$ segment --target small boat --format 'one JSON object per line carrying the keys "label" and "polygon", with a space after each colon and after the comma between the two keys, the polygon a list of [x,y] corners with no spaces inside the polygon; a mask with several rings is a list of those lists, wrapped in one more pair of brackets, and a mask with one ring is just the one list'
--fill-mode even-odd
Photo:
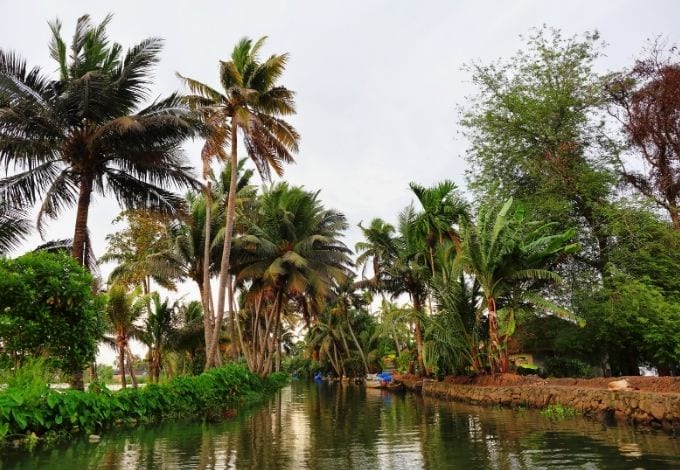
{"label": "small boat", "polygon": [[379,380],[373,379],[369,380],[366,380],[365,385],[368,389],[369,388],[383,389],[387,387],[387,382]]}
{"label": "small boat", "polygon": [[399,392],[404,390],[404,385],[403,383],[394,381],[395,382],[392,382],[388,383],[386,388],[390,391],[395,392]]}

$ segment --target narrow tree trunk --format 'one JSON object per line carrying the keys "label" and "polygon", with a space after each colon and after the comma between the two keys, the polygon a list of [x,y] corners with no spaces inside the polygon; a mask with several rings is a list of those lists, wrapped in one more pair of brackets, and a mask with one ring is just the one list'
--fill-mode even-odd
{"label": "narrow tree trunk", "polygon": [[500,344],[498,336],[498,325],[496,305],[495,300],[492,296],[487,299],[487,305],[489,328],[489,340],[490,344],[489,365],[490,365],[492,374],[499,372],[503,372],[500,357],[501,352],[500,348]]}
{"label": "narrow tree trunk", "polygon": [[358,350],[365,368],[365,373],[368,374],[369,370],[366,358],[362,348],[360,344],[357,339],[352,327],[350,318],[348,313],[346,313],[346,318],[348,326],[349,331],[354,342]]}
{"label": "narrow tree trunk", "polygon": [[231,354],[232,359],[238,359],[238,346],[236,338],[235,323],[235,313],[234,284],[236,280],[232,276],[228,284],[228,307],[229,313],[228,324],[229,334],[231,346]]}
{"label": "narrow tree trunk", "polygon": [[126,362],[125,359],[125,345],[120,341],[118,346],[119,352],[119,367],[121,378],[121,386],[124,390],[127,384],[126,383],[125,366]]}
{"label": "narrow tree trunk", "polygon": [[212,198],[211,183],[209,179],[209,166],[204,158],[204,164],[203,173],[206,180],[205,195],[205,202],[206,206],[205,213],[203,261],[203,269],[201,286],[201,299],[204,311],[204,333],[206,356],[210,347],[212,336],[212,328],[214,320],[214,313],[212,307],[212,298],[210,278],[210,256],[211,234],[212,202]]}
{"label": "narrow tree trunk", "polygon": [[[92,178],[82,174],[80,182],[79,193],[77,208],[74,234],[73,239],[72,255],[77,261],[80,264],[89,270],[86,261],[88,234],[88,216],[92,190]],[[72,373],[70,384],[71,387],[78,390],[84,390],[83,371],[81,370]]]}
{"label": "narrow tree trunk", "polygon": [[129,345],[125,346],[126,352],[128,368],[131,381],[133,388],[138,388],[138,384],[136,379],[135,368],[133,357]]}
{"label": "narrow tree trunk", "polygon": [[80,183],[78,202],[73,240],[72,255],[82,266],[89,270],[86,261],[86,248],[88,237],[88,220],[89,208],[91,200],[92,186],[92,180],[87,176],[82,175]]}
{"label": "narrow tree trunk", "polygon": [[217,308],[215,324],[209,350],[206,355],[206,369],[212,367],[214,363],[214,358],[217,351],[222,321],[224,314],[227,281],[229,276],[231,247],[235,214],[235,204],[238,166],[237,155],[237,127],[232,117],[231,142],[231,156],[230,163],[231,167],[230,184],[227,203],[227,208],[223,249],[219,279]]}
{"label": "narrow tree trunk", "polygon": [[[415,334],[417,357],[417,363],[420,370],[420,374],[425,377],[429,376],[425,367],[423,358],[424,340],[420,320],[419,318],[415,318]],[[414,309],[416,312],[416,316],[422,313],[422,306],[418,295],[413,295],[413,301]]]}

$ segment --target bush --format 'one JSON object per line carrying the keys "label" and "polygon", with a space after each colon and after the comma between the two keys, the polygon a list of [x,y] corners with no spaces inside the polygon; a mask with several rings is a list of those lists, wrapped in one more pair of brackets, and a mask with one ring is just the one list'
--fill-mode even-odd
{"label": "bush", "polygon": [[541,413],[542,415],[551,419],[557,420],[561,420],[579,415],[578,411],[572,408],[564,406],[560,404],[551,404],[542,410]]}
{"label": "bush", "polygon": [[553,357],[547,360],[545,364],[545,372],[548,376],[560,378],[564,377],[579,378],[588,378],[593,377],[592,369],[590,365],[578,359],[570,358]]}
{"label": "bush", "polygon": [[162,385],[152,384],[140,389],[128,389],[113,393],[103,386],[100,393],[94,393],[71,390],[62,392],[49,389],[46,385],[34,386],[27,390],[13,385],[0,393],[0,439],[18,435],[27,436],[33,433],[39,436],[51,433],[72,433],[84,431],[88,433],[119,423],[151,422],[174,417],[201,416],[217,416],[228,406],[257,399],[267,392],[273,391],[286,384],[287,374],[274,374],[264,379],[250,372],[242,365],[230,364],[221,368],[213,369],[198,376],[180,376]]}
{"label": "bush", "polygon": [[52,366],[70,374],[82,371],[84,365],[94,360],[98,341],[103,332],[103,299],[94,295],[92,291],[92,276],[71,257],[64,253],[32,252],[15,259],[0,259],[0,340],[3,346],[3,354],[14,359],[47,355]]}

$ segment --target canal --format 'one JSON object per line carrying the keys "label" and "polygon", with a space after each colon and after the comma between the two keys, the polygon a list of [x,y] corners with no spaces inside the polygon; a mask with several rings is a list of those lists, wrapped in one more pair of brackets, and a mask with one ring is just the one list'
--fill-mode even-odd
{"label": "canal", "polygon": [[554,422],[535,411],[482,408],[430,399],[411,394],[398,394],[351,385],[294,382],[265,403],[218,423],[175,422],[133,429],[107,431],[96,444],[82,437],[55,447],[33,449],[3,449],[0,468],[35,469],[221,469],[225,468],[280,469],[522,469],[558,468],[617,469],[649,469],[680,468],[680,441],[662,433],[640,432],[624,426],[608,427],[581,417]]}

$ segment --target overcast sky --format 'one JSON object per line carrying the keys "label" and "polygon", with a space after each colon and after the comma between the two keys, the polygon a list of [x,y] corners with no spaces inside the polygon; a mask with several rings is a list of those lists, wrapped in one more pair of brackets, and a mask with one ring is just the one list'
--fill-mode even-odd
{"label": "overcast sky", "polygon": [[[543,24],[560,28],[566,36],[597,29],[608,44],[605,57],[598,63],[602,71],[629,66],[648,38],[662,34],[677,43],[680,2],[676,1],[471,1],[260,1],[201,1],[191,2],[120,0],[113,2],[2,0],[3,24],[0,30],[0,48],[17,51],[32,65],[40,65],[46,72],[56,70],[48,54],[49,31],[47,21],[59,17],[63,23],[63,36],[69,40],[77,17],[88,12],[98,23],[109,11],[115,15],[109,29],[110,38],[128,47],[149,36],[165,38],[165,46],[156,75],[154,94],[163,95],[182,88],[175,71],[217,85],[218,60],[227,59],[238,38],[270,36],[263,53],[290,52],[290,62],[281,82],[296,92],[298,114],[292,120],[302,137],[297,163],[286,168],[285,180],[320,191],[325,205],[345,212],[352,227],[346,241],[352,248],[360,236],[355,224],[378,216],[394,222],[399,211],[410,202],[409,181],[430,185],[447,177],[464,186],[466,141],[458,134],[457,109],[473,91],[469,75],[460,68],[474,60],[485,62],[512,56],[522,45],[519,35]],[[95,254],[101,255],[105,247],[104,236],[111,231],[110,220],[120,211],[113,201],[95,200],[89,216]],[[71,237],[75,214],[69,213],[49,224],[48,238]],[[198,168],[200,143],[187,145],[187,156]],[[27,250],[40,242],[36,236],[24,245]]]}

